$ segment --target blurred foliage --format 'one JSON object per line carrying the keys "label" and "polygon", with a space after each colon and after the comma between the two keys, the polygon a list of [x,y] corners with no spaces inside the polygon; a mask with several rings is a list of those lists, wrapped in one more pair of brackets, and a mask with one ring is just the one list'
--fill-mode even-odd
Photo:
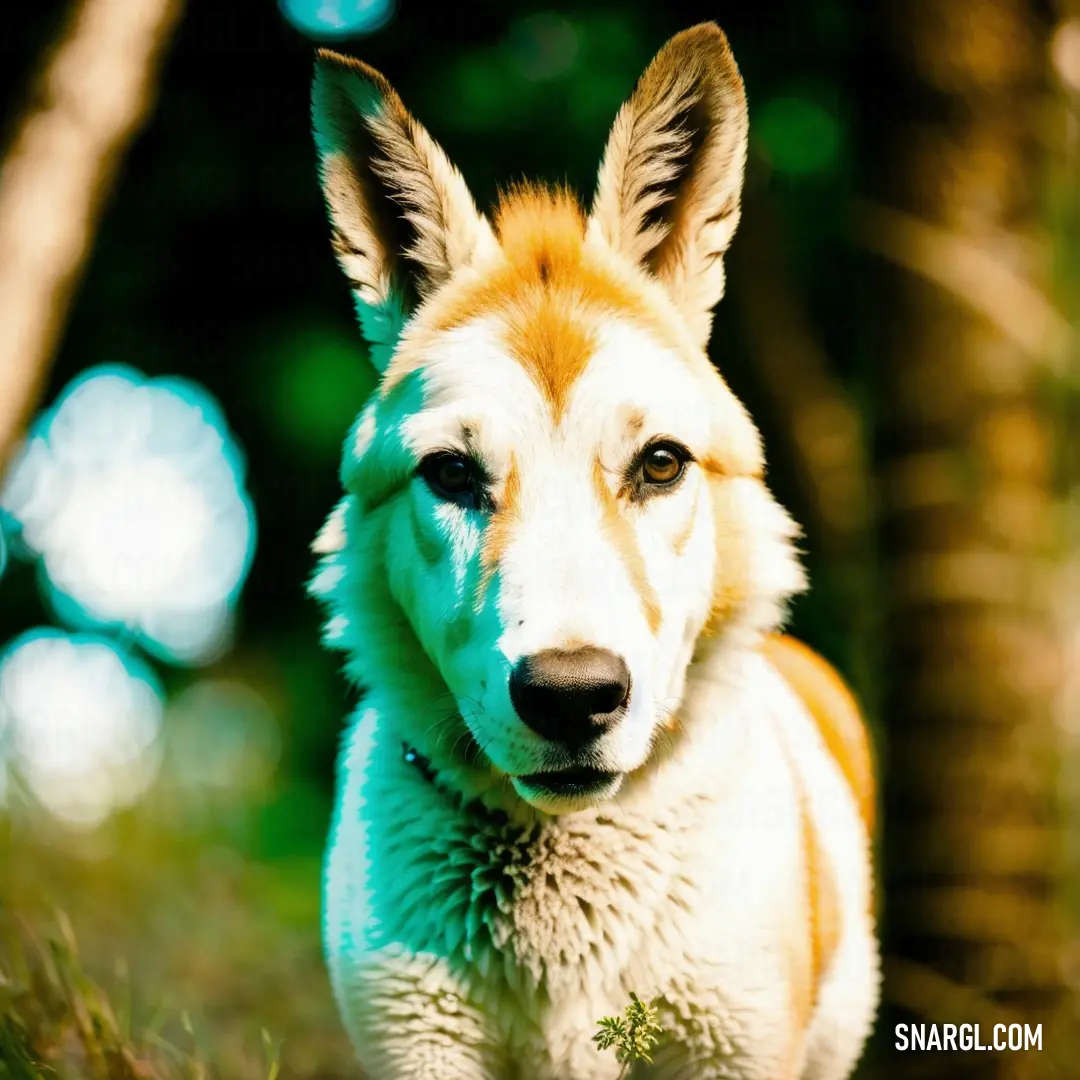
{"label": "blurred foliage", "polygon": [[841,125],[834,109],[811,94],[792,93],[773,98],[764,106],[758,119],[758,135],[774,168],[781,172],[796,176],[833,173],[835,169],[843,134]]}
{"label": "blurred foliage", "polygon": [[339,452],[343,433],[354,419],[375,384],[375,370],[366,362],[363,345],[354,332],[332,324],[321,327],[319,317],[298,318],[289,326],[275,330],[269,338],[266,350],[267,385],[273,397],[274,418],[281,432],[299,454],[324,462]]}

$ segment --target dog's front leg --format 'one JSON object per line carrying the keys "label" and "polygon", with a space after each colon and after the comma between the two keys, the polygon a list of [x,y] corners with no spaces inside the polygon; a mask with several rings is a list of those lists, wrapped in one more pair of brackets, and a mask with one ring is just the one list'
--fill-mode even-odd
{"label": "dog's front leg", "polygon": [[507,1068],[492,1018],[474,1004],[443,958],[431,956],[371,954],[340,965],[335,981],[342,1013],[365,1075],[373,1080],[506,1080]]}

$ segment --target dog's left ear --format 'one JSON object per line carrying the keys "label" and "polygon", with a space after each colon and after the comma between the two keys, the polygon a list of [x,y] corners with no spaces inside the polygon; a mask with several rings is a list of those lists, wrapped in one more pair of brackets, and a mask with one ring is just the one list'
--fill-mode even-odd
{"label": "dog's left ear", "polygon": [[748,120],[744,86],[724,33],[713,23],[704,23],[677,34],[660,50],[617,115],[603,158],[588,227],[616,250],[657,277],[664,284],[702,347],[708,342],[713,308],[724,292],[723,256],[738,224],[748,131]]}
{"label": "dog's left ear", "polygon": [[332,223],[334,248],[354,292],[363,333],[371,346],[370,358],[381,373],[388,364],[402,327],[418,304],[459,270],[472,264],[482,252],[497,247],[489,223],[477,210],[464,180],[438,145],[406,109],[397,93],[379,72],[360,61],[325,50],[318,51],[312,93],[312,113],[323,190]]}

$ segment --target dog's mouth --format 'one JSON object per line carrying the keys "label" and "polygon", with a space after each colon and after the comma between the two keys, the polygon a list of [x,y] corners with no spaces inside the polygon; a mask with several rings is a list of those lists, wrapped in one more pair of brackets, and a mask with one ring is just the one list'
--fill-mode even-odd
{"label": "dog's mouth", "polygon": [[514,777],[514,784],[529,801],[546,800],[571,801],[575,802],[609,795],[620,785],[622,773],[601,770],[591,767],[581,766],[563,770],[543,772]]}

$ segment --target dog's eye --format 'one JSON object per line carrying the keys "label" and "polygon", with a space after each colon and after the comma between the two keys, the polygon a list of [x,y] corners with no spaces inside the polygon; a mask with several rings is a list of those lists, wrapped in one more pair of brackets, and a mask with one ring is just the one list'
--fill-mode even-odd
{"label": "dog's eye", "polygon": [[470,463],[464,458],[447,456],[442,458],[437,464],[433,471],[433,478],[436,484],[444,493],[452,495],[459,494],[469,489],[472,481],[472,471]]}
{"label": "dog's eye", "polygon": [[475,463],[466,456],[445,452],[428,455],[421,463],[420,472],[434,494],[439,498],[476,509],[480,503],[482,478]]}
{"label": "dog's eye", "polygon": [[646,484],[656,486],[668,486],[674,483],[682,476],[686,462],[686,457],[679,449],[670,444],[657,444],[647,449],[642,459],[642,476]]}

